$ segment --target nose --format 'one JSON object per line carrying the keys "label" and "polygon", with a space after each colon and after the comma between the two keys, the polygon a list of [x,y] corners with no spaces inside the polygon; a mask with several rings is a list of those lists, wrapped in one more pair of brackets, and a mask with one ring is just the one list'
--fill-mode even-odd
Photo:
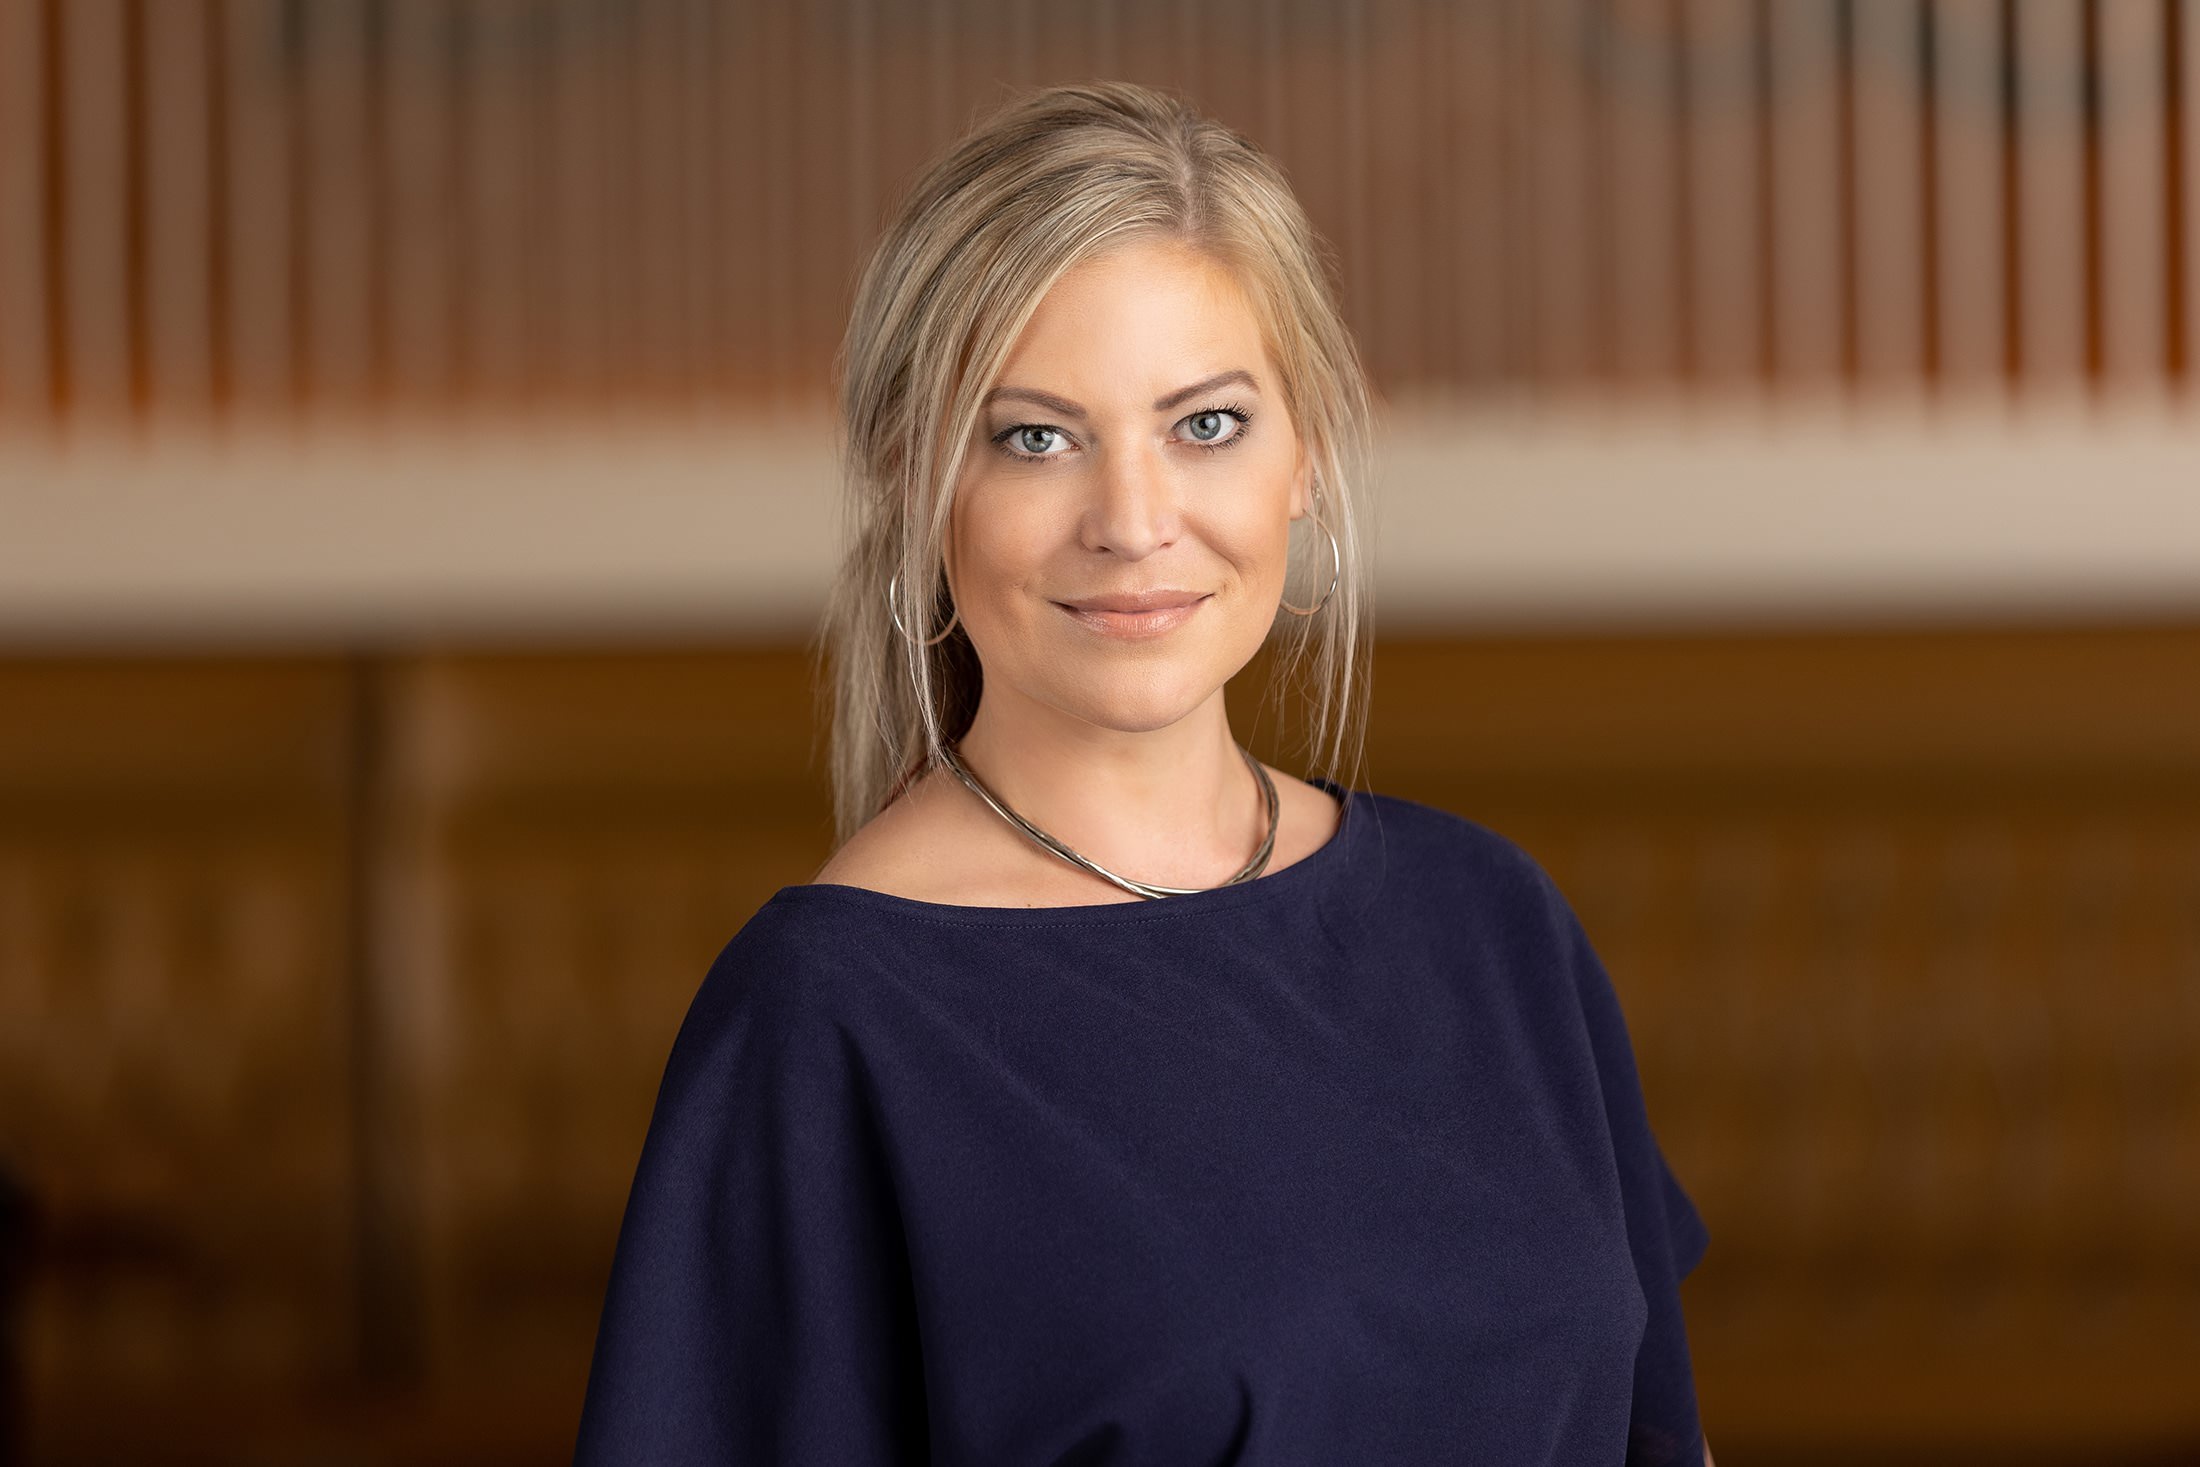
{"label": "nose", "polygon": [[1173,543],[1180,533],[1181,514],[1178,486],[1158,447],[1150,445],[1102,456],[1092,480],[1092,499],[1083,517],[1080,537],[1087,548],[1115,554],[1133,562]]}

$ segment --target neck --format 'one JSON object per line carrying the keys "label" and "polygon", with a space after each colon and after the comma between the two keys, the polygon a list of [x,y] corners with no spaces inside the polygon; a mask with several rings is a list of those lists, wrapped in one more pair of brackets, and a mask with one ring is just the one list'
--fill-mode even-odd
{"label": "neck", "polygon": [[[1203,888],[1223,881],[1242,867],[1268,831],[1265,803],[1229,728],[1221,689],[1185,717],[1161,729],[1128,731],[1101,727],[1048,706],[994,695],[989,688],[958,748],[962,761],[995,795],[1040,829],[1109,869],[1159,884]],[[985,817],[1024,845],[1024,838],[987,809]],[[1056,859],[1031,847],[1039,859]]]}

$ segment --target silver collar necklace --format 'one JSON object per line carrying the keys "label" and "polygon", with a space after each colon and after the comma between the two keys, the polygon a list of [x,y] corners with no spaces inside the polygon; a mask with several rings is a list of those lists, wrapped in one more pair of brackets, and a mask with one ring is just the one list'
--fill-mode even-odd
{"label": "silver collar necklace", "polygon": [[[1042,847],[1074,865],[1090,871],[1122,889],[1148,899],[1187,895],[1216,888],[1172,887],[1143,882],[1114,874],[1030,823],[991,792],[963,765],[952,745],[943,745],[941,751],[945,765],[992,809]],[[1227,886],[1248,882],[1258,877],[1265,869],[1273,852],[1279,820],[1279,799],[1273,783],[1261,763],[1241,745],[1236,745],[1255,777],[1263,796],[1268,824],[1267,834],[1245,867],[1219,885]]]}

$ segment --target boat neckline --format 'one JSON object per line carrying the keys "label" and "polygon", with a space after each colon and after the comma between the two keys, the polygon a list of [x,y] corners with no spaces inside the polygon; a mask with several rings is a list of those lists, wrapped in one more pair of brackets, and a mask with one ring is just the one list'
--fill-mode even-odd
{"label": "boat neckline", "polygon": [[765,905],[810,902],[840,903],[919,920],[995,926],[1090,925],[1175,919],[1285,897],[1320,883],[1341,860],[1362,823],[1369,792],[1350,789],[1316,774],[1305,781],[1329,793],[1341,806],[1338,824],[1323,845],[1293,863],[1248,881],[1164,898],[1024,907],[955,904],[928,901],[844,883],[821,882],[782,886]]}

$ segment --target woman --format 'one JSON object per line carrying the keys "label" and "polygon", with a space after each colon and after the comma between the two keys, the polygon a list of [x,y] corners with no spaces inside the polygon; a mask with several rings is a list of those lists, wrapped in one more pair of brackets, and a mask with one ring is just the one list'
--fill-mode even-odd
{"label": "woman", "polygon": [[[781,889],[725,947],[674,1043],[619,1240],[579,1436],[581,1463],[1706,1463],[1676,1285],[1709,1238],[1652,1137],[1616,996],[1567,904],[1527,854],[1478,824],[1338,778],[1356,760],[1365,680],[1362,498],[1369,400],[1313,234],[1278,170],[1246,141],[1139,86],[1090,83],[1027,95],[961,142],[917,182],[862,276],[840,367],[853,540],[826,625],[836,676],[833,767],[842,845],[810,883]],[[1246,754],[1230,730],[1222,690],[1281,622],[1325,774],[1303,782]],[[1310,548],[1292,575],[1292,525]]]}

